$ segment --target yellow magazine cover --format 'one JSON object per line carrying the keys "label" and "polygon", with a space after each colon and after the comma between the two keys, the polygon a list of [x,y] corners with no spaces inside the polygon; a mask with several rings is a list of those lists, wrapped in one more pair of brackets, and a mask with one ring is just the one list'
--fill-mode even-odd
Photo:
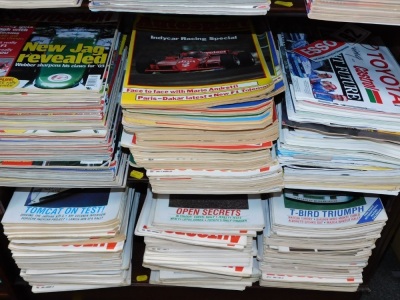
{"label": "yellow magazine cover", "polygon": [[204,103],[214,104],[231,102],[236,99],[250,98],[265,95],[275,87],[250,18],[230,17],[192,16],[146,15],[138,15],[134,23],[129,50],[128,61],[123,86],[122,107],[142,107],[194,105]]}

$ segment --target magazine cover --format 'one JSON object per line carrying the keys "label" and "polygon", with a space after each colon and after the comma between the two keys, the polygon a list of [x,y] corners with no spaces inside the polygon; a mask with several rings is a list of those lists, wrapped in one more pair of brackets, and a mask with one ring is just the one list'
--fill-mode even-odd
{"label": "magazine cover", "polygon": [[351,201],[334,203],[317,203],[298,201],[288,197],[281,193],[273,196],[271,200],[272,217],[274,224],[279,225],[294,226],[310,228],[321,228],[321,230],[328,228],[336,228],[352,226],[373,222],[384,222],[388,219],[380,198],[371,196],[366,197],[361,195],[354,197]]}
{"label": "magazine cover", "polygon": [[122,101],[122,106],[146,104],[159,105],[179,101],[179,103],[199,103],[212,100],[216,97],[233,96],[241,93],[265,91],[267,87],[272,86],[272,79],[260,47],[258,38],[253,29],[250,19],[230,17],[222,18],[215,18],[200,16],[194,16],[190,18],[178,16],[139,15],[136,19],[132,33],[128,59],[128,64],[124,81]]}
{"label": "magazine cover", "polygon": [[264,226],[264,219],[260,195],[201,195],[155,194],[154,197],[155,202],[154,225],[159,226],[178,226],[188,228],[234,228],[262,230]]}
{"label": "magazine cover", "polygon": [[103,88],[104,72],[111,56],[117,33],[115,24],[102,25],[52,24],[43,23],[42,25],[18,25],[0,26],[0,43],[2,47],[0,53],[0,92],[24,92],[47,93],[67,89],[72,92],[92,91],[98,92]]}
{"label": "magazine cover", "polygon": [[[279,46],[289,85],[293,88],[295,100],[299,101],[304,100],[329,104],[346,106],[390,113],[400,113],[400,68],[387,47],[383,45],[378,37],[372,36],[360,42],[356,42],[358,37],[366,34],[360,29],[351,27],[347,27],[338,34],[323,28],[304,29],[308,31],[284,32],[278,35]],[[342,38],[344,35],[348,40]]]}
{"label": "magazine cover", "polygon": [[70,224],[102,224],[105,222],[112,221],[120,215],[121,203],[125,202],[127,198],[127,192],[122,189],[99,189],[61,188],[19,188],[14,193],[2,220],[2,224]]}
{"label": "magazine cover", "polygon": [[188,244],[199,245],[207,245],[217,247],[235,249],[243,249],[247,243],[247,237],[245,233],[237,234],[228,234],[218,230],[210,231],[198,231],[194,230],[190,231],[178,230],[180,231],[167,230],[167,228],[159,229],[155,228],[150,225],[151,221],[150,219],[151,211],[154,207],[152,193],[150,189],[148,189],[146,198],[136,225],[135,234],[139,236],[152,236],[161,239],[176,241]]}

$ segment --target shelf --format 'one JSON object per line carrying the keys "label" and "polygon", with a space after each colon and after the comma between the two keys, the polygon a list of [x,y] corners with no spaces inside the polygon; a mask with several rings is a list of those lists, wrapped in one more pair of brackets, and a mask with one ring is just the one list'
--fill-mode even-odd
{"label": "shelf", "polygon": [[[15,264],[7,247],[7,241],[4,235],[0,231],[0,277],[3,281],[0,285],[0,299],[12,298],[13,289],[23,300],[68,299],[90,300],[113,299],[167,299],[188,299],[192,300],[217,299],[260,299],[265,296],[269,300],[279,299],[292,300],[302,299],[345,300],[361,299],[361,292],[351,293],[330,292],[292,289],[266,288],[256,284],[242,292],[229,290],[176,287],[151,285],[146,281],[139,283],[136,279],[138,275],[146,275],[150,278],[150,270],[142,267],[142,261],[145,245],[142,237],[135,236],[134,241],[134,252],[132,258],[133,267],[132,276],[132,285],[125,287],[121,287],[81,291],[40,294],[34,294],[30,292],[30,286],[17,275],[19,271]],[[396,231],[400,225],[400,197],[385,197],[384,203],[389,219],[382,232],[382,236],[378,241],[367,266],[364,270],[363,275],[366,286],[377,268]],[[303,0],[294,0],[292,7],[277,5],[274,0],[266,17],[277,25],[289,23],[294,25],[298,22],[308,22],[315,25],[326,21],[308,20]],[[394,53],[395,57],[400,58],[400,35],[391,30],[387,30],[388,26],[382,25],[362,24],[361,26],[369,30],[381,33],[385,41]],[[148,178],[145,176],[139,180],[129,176],[127,186],[133,186],[145,195],[146,190],[149,183]],[[9,188],[0,188],[0,199],[6,207],[13,190]],[[86,0],[85,5],[80,8],[72,8],[67,10],[69,15],[77,12],[88,11]],[[23,15],[25,10],[2,10],[2,13],[8,13],[16,16]],[[131,22],[133,13],[123,12],[123,19],[126,25]],[[52,13],[66,10],[54,9],[45,9],[40,12]],[[144,169],[129,168],[129,173],[136,171],[145,173]],[[124,28],[128,33],[131,28]]]}
{"label": "shelf", "polygon": [[[330,292],[306,290],[270,288],[260,287],[257,283],[243,291],[179,287],[152,285],[148,283],[148,280],[141,282],[136,281],[137,276],[144,275],[150,278],[150,270],[146,268],[142,267],[142,259],[145,247],[143,237],[135,236],[134,241],[134,252],[132,258],[133,269],[132,274],[132,285],[125,287],[121,287],[92,290],[41,294],[33,294],[29,292],[30,287],[25,283],[19,285],[19,290],[23,292],[24,297],[22,299],[42,300],[53,299],[57,294],[57,300],[70,299],[90,300],[93,299],[109,299],[118,295],[118,299],[131,299],[130,297],[137,297],[147,299],[172,299],[178,295],[190,295],[190,300],[217,299],[226,297],[235,300],[258,298],[262,295],[266,295],[270,300],[279,299],[296,300],[305,298],[316,299],[333,300],[337,299],[346,300],[355,300],[361,298],[361,292],[350,293],[342,292]],[[389,217],[389,220],[382,233],[382,237],[377,242],[373,254],[370,259],[369,264],[363,273],[366,284],[379,265],[380,260],[389,244],[394,233],[398,227],[400,222],[400,218],[394,217],[400,214],[400,199],[393,197],[385,197],[383,201]],[[141,199],[140,208],[146,195],[143,193]],[[140,182],[140,189],[144,188],[146,183]]]}

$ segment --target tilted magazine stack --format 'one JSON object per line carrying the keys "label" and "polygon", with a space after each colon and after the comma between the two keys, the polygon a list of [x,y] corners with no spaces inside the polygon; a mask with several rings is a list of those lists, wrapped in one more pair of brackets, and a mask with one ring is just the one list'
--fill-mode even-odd
{"label": "tilted magazine stack", "polygon": [[106,1],[102,0],[90,0],[89,5],[89,9],[93,11],[115,11],[143,13],[176,14],[205,15],[242,15],[264,15],[269,11],[271,0],[257,0],[245,2],[236,0],[229,0],[208,2],[206,1],[193,3],[193,2],[186,0],[169,1],[149,0],[132,1],[128,0],[110,0]]}
{"label": "tilted magazine stack", "polygon": [[100,13],[94,17],[87,13],[76,14],[76,18],[73,22],[70,15],[57,13],[52,14],[33,12],[22,15],[10,12],[9,15],[4,14],[3,23],[0,39],[5,47],[0,54],[0,146],[0,184],[10,186],[22,186],[103,187],[124,186],[126,180],[127,158],[120,146],[120,127],[121,117],[120,92],[126,55],[125,45],[126,37],[118,31],[119,16],[114,13]]}
{"label": "tilted magazine stack", "polygon": [[32,287],[33,292],[38,293],[101,288],[106,287],[131,285],[131,261],[134,224],[138,207],[140,193],[132,189],[78,189],[42,188],[18,188],[13,195],[2,220],[4,231],[10,242],[9,247],[17,265],[21,270],[20,274]]}
{"label": "tilted magazine stack", "polygon": [[264,219],[260,195],[201,195],[153,194],[149,188],[135,231],[135,235],[144,236],[146,246],[142,265],[151,269],[150,283],[165,285],[183,286],[238,290],[243,290],[257,281],[260,275],[255,257],[257,253],[257,247],[255,237],[264,227]]}
{"label": "tilted magazine stack", "polygon": [[282,32],[278,37],[289,91],[285,95],[285,100],[279,108],[281,124],[280,135],[278,142],[278,158],[284,169],[284,180],[286,188],[351,191],[395,195],[400,191],[400,118],[400,96],[399,92],[400,68],[389,51],[376,36],[370,36],[366,30],[355,26],[346,26],[337,31],[322,27],[293,32]]}
{"label": "tilted magazine stack", "polygon": [[216,194],[257,193],[280,190],[282,186],[281,170],[274,155],[273,144],[277,137],[278,122],[273,96],[283,90],[282,75],[271,33],[262,19],[247,19],[231,17],[214,18],[197,16],[192,18],[173,16],[139,15],[134,26],[129,51],[128,64],[124,81],[122,99],[124,132],[122,138],[122,145],[129,148],[137,165],[145,168],[154,192],[170,194],[177,190],[185,194],[202,193]]}
{"label": "tilted magazine stack", "polygon": [[286,192],[273,194],[269,201],[263,202],[266,222],[263,238],[259,239],[261,245],[259,249],[260,269],[262,273],[260,281],[260,286],[304,289],[354,292],[362,282],[362,272],[367,263],[375,244],[387,220],[387,216],[380,198],[378,196],[347,193],[338,193],[334,194],[327,192],[284,190]]}
{"label": "tilted magazine stack", "polygon": [[284,193],[275,193],[265,207],[266,225],[263,239],[258,240],[264,244],[259,256],[262,275],[259,285],[335,291],[356,291],[363,281],[362,274],[381,231],[387,219],[379,194],[397,195],[399,191],[399,110],[398,81],[399,67],[389,51],[378,38],[362,28],[348,24],[341,28],[324,23],[323,26],[299,26],[295,29],[284,29],[277,35],[287,89],[284,100],[278,107],[280,134],[277,144],[277,154],[284,171]]}

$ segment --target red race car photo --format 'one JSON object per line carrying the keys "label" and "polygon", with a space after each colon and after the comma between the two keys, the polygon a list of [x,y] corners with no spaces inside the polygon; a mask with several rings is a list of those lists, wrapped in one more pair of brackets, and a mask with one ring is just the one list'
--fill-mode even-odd
{"label": "red race car photo", "polygon": [[191,51],[183,52],[178,55],[167,56],[163,59],[159,60],[141,57],[136,60],[136,71],[139,73],[158,73],[187,72],[211,70],[224,69],[242,66],[251,66],[255,64],[256,60],[254,56],[249,52],[245,52],[225,50],[218,50],[214,51]]}

